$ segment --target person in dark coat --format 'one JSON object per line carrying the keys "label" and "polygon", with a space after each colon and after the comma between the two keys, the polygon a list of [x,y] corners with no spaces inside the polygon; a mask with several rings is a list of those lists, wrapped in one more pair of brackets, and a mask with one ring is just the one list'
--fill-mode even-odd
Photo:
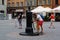
{"label": "person in dark coat", "polygon": [[21,12],[18,16],[19,26],[20,26],[19,29],[22,28],[22,15]]}

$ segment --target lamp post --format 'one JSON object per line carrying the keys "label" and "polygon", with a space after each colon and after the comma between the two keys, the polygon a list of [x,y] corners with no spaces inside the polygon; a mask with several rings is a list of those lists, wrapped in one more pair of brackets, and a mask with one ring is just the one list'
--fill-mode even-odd
{"label": "lamp post", "polygon": [[32,21],[32,11],[31,13],[30,8],[31,6],[29,4],[28,9],[26,13],[26,27],[25,32],[19,33],[20,35],[29,36],[36,36],[40,34],[36,32],[36,33],[33,32]]}

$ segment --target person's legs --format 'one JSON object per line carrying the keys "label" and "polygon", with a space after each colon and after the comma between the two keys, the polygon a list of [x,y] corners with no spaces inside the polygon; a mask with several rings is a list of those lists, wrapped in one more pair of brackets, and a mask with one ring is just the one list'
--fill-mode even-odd
{"label": "person's legs", "polygon": [[19,21],[19,26],[22,26],[22,19],[17,20]]}
{"label": "person's legs", "polygon": [[55,30],[54,24],[54,20],[52,18],[51,23],[49,28],[53,27]]}
{"label": "person's legs", "polygon": [[19,20],[19,25],[20,27],[18,28],[22,28],[22,19]]}
{"label": "person's legs", "polygon": [[52,25],[53,29],[55,29],[54,25],[54,21],[53,20]]}
{"label": "person's legs", "polygon": [[43,26],[43,21],[40,22],[41,27],[41,31],[43,34],[43,29],[42,24]]}
{"label": "person's legs", "polygon": [[52,26],[52,18],[51,21],[49,28],[53,27]]}
{"label": "person's legs", "polygon": [[40,28],[39,21],[37,23],[37,28],[36,26],[37,29],[38,34],[40,32]]}
{"label": "person's legs", "polygon": [[41,32],[43,32],[43,27],[41,25]]}

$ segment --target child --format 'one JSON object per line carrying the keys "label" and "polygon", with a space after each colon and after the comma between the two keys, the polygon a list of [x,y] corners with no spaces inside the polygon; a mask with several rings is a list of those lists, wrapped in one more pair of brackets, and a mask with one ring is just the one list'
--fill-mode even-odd
{"label": "child", "polygon": [[55,18],[54,13],[51,13],[51,16],[48,18],[51,19],[51,23],[49,28],[53,27],[55,30],[54,24]]}

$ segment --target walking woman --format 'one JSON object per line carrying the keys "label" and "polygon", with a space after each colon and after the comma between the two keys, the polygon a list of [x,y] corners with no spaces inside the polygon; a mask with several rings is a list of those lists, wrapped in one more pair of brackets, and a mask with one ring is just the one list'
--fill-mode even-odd
{"label": "walking woman", "polygon": [[55,17],[54,13],[51,13],[50,17],[48,18],[51,19],[51,23],[49,28],[53,27],[55,29],[54,25]]}

